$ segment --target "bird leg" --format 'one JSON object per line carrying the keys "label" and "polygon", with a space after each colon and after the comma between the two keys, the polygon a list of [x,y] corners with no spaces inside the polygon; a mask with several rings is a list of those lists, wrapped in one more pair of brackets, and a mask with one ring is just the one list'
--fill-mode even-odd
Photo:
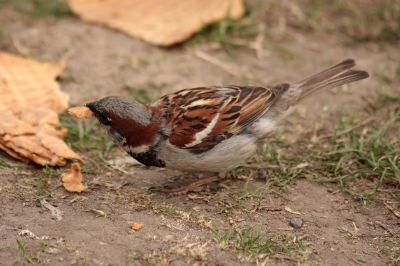
{"label": "bird leg", "polygon": [[158,189],[160,192],[169,194],[169,196],[178,196],[186,194],[191,191],[198,191],[198,188],[203,185],[206,184],[219,180],[219,177],[216,175],[214,175],[209,177],[200,179],[200,180],[193,182],[185,186],[179,187],[180,188],[168,189],[163,187],[163,188]]}

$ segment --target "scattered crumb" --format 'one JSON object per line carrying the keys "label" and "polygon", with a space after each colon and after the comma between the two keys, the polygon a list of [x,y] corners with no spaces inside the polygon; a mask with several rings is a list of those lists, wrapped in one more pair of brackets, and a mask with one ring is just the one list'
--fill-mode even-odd
{"label": "scattered crumb", "polygon": [[78,163],[73,163],[69,172],[67,173],[62,173],[61,175],[64,187],[70,192],[81,192],[85,190],[86,188],[82,183],[83,176],[82,175],[80,167]]}
{"label": "scattered crumb", "polygon": [[134,222],[131,224],[131,228],[136,231],[140,230],[144,225],[145,224],[141,224],[139,223]]}
{"label": "scattered crumb", "polygon": [[73,115],[79,118],[85,119],[86,118],[90,118],[94,116],[94,113],[87,107],[84,106],[80,107],[73,107],[68,109],[68,113]]}

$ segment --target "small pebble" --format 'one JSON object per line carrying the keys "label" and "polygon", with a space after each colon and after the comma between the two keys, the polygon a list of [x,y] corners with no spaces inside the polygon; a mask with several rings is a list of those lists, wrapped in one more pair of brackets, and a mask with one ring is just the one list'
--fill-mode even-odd
{"label": "small pebble", "polygon": [[294,218],[290,221],[290,225],[295,228],[301,228],[301,227],[303,223],[302,219],[297,217],[295,218]]}
{"label": "small pebble", "polygon": [[262,169],[258,171],[258,179],[265,180],[267,176],[267,174],[266,170]]}

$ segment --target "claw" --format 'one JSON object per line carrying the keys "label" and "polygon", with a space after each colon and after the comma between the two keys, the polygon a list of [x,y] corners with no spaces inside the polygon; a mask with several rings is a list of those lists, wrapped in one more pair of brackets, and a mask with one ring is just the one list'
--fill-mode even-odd
{"label": "claw", "polygon": [[188,185],[177,188],[167,188],[161,187],[163,188],[158,188],[157,190],[163,193],[167,193],[169,198],[170,197],[179,196],[187,194],[189,192],[195,192],[204,191],[206,187],[203,187],[203,185],[219,180],[219,177],[217,175],[205,178],[204,178],[192,183],[188,184]]}

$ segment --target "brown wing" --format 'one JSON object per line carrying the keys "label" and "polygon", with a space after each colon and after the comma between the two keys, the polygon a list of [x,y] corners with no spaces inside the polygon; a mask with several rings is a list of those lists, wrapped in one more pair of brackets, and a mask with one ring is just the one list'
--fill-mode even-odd
{"label": "brown wing", "polygon": [[169,138],[171,144],[184,148],[191,149],[195,152],[208,150],[220,142],[234,135],[238,134],[264,114],[273,103],[289,88],[289,84],[283,84],[276,86],[267,88],[263,87],[218,86],[212,87],[203,87],[183,90],[163,96],[155,105],[161,109],[162,116],[166,119],[167,124],[172,125],[172,131]]}

